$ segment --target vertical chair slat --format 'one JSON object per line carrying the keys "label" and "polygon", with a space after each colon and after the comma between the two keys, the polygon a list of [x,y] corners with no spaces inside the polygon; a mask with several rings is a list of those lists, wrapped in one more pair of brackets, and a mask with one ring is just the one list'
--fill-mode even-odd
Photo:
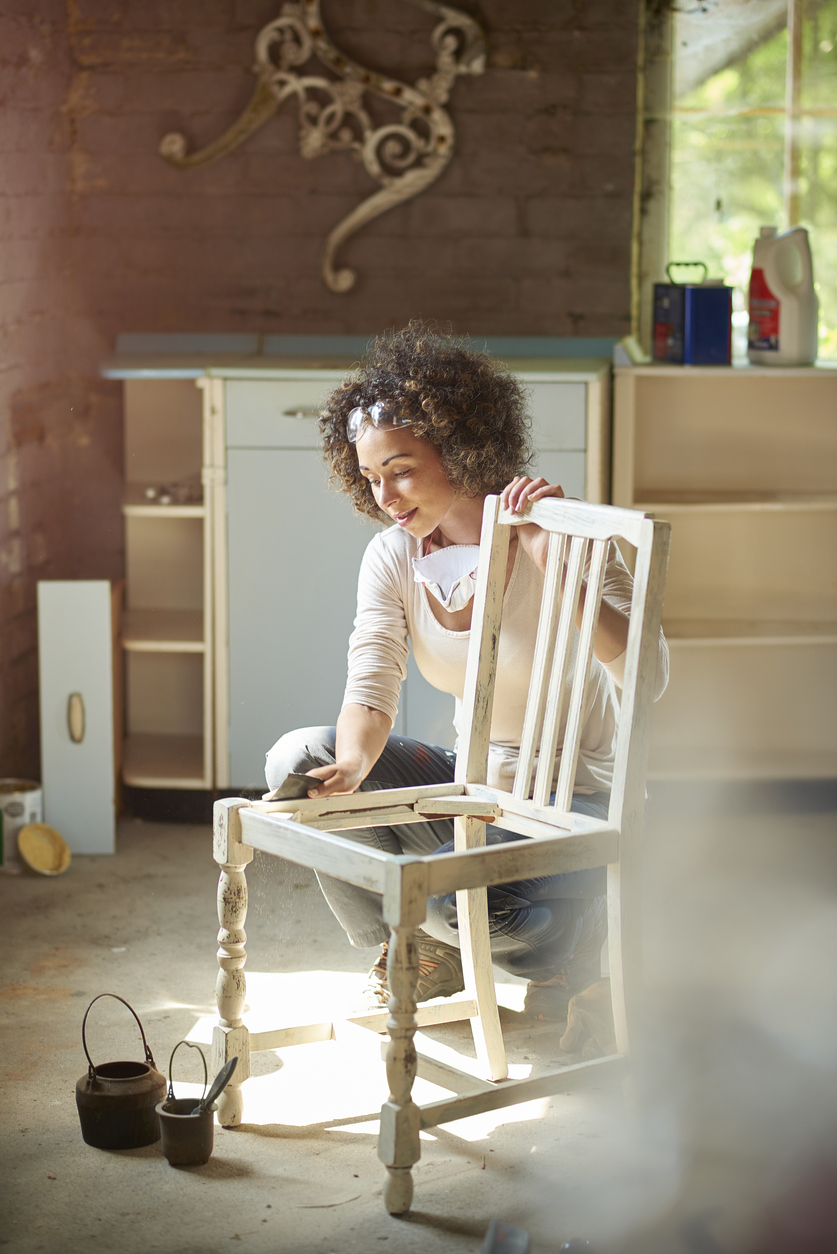
{"label": "vertical chair slat", "polygon": [[472,613],[472,627],[467,659],[462,701],[463,721],[460,730],[460,751],[456,754],[455,783],[485,783],[500,627],[510,536],[509,526],[495,526],[500,506],[500,497],[488,496],[484,504],[479,561]]}
{"label": "vertical chair slat", "polygon": [[555,802],[556,811],[566,812],[570,806],[580,745],[585,690],[593,655],[593,647],[598,623],[609,542],[605,540],[594,540],[585,592],[585,597],[566,726],[561,755]]}
{"label": "vertical chair slat", "polygon": [[564,702],[566,679],[588,541],[574,535],[570,540],[569,555],[561,596],[557,639],[552,664],[534,791],[534,803],[541,806],[548,806],[558,741],[560,720]]}
{"label": "vertical chair slat", "polygon": [[670,537],[670,524],[645,517],[636,543],[637,551],[625,667],[608,822],[620,827],[620,862],[608,867],[608,944],[613,1015],[618,1052],[626,1052],[628,1036],[627,1003],[638,1004],[642,991],[642,901],[641,868],[649,733],[656,678],[656,661]]}
{"label": "vertical chair slat", "polygon": [[549,536],[547,560],[532,672],[526,706],[519,758],[512,791],[513,797],[527,799],[531,788],[536,744],[541,734],[551,658],[553,654],[558,621],[560,581],[563,571],[566,536],[561,533],[553,533]]}

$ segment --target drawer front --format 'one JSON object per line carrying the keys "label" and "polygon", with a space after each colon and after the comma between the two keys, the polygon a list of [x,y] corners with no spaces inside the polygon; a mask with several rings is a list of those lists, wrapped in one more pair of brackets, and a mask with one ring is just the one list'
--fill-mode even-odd
{"label": "drawer front", "polygon": [[[320,448],[317,418],[324,399],[343,376],[337,371],[331,379],[253,380],[228,380],[226,384],[226,442],[228,447]],[[582,451],[586,446],[586,385],[582,383],[548,382],[539,381],[528,384],[533,443],[537,449],[546,451],[561,450]]]}
{"label": "drawer front", "polygon": [[343,376],[336,371],[332,379],[252,380],[228,380],[225,387],[226,445],[232,448],[299,448],[320,449],[321,443],[317,421],[322,403]]}
{"label": "drawer front", "polygon": [[536,381],[527,385],[530,390],[529,410],[532,417],[532,438],[535,448],[541,450],[584,450],[586,446],[586,383],[550,382]]}

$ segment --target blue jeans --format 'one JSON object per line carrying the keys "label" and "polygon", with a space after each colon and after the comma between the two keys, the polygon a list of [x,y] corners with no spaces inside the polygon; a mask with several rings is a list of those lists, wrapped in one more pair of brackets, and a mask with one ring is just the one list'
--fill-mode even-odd
{"label": "blue jeans", "polygon": [[[540,981],[552,977],[572,954],[581,935],[584,916],[594,898],[602,897],[606,889],[606,868],[602,867],[488,887],[489,932],[493,962],[513,974]],[[452,751],[391,734],[380,758],[358,791],[414,786],[454,781],[455,755]],[[371,947],[388,939],[389,930],[383,919],[380,895],[326,875],[317,875],[327,902],[354,947]],[[314,727],[295,730],[282,737],[267,754],[266,779],[269,788],[277,787],[290,771],[303,772],[335,762],[335,727]],[[453,820],[441,819],[423,823],[361,829],[340,833],[353,840],[388,853],[425,855],[453,850]],[[422,928],[429,935],[458,947],[455,895],[428,899],[428,917]],[[607,818],[608,794],[574,795],[571,810],[599,818]],[[485,832],[488,845],[526,839],[490,825]]]}

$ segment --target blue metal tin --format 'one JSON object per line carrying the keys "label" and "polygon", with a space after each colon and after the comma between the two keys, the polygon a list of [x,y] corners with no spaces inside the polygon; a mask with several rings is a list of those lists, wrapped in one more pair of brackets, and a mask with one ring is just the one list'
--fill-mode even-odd
{"label": "blue metal tin", "polygon": [[687,284],[654,284],[653,357],[655,361],[696,365],[723,365],[731,362],[731,334],[732,288],[717,283]]}

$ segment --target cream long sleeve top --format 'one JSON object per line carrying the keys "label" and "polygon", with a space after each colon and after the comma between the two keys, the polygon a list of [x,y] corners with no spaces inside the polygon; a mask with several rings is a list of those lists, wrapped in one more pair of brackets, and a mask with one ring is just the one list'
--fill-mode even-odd
{"label": "cream long sleeve top", "polygon": [[[357,614],[348,652],[348,678],[343,704],[359,703],[380,711],[395,721],[410,645],[419,670],[432,686],[455,697],[454,723],[458,734],[470,632],[449,631],[436,620],[429,605],[427,589],[415,580],[411,562],[417,551],[417,541],[396,525],[376,535],[367,547],[359,573]],[[511,788],[519,751],[543,586],[543,575],[519,543],[504,600],[490,738],[488,782],[496,787]],[[618,695],[624,673],[624,654],[605,665],[594,658],[584,703],[584,721],[574,789],[579,794],[611,790],[618,712]],[[631,576],[615,545],[611,545],[604,583],[604,597],[621,611],[629,613],[632,587]],[[664,692],[668,679],[668,647],[661,631],[658,650],[655,700]],[[574,631],[574,649],[579,637]]]}

